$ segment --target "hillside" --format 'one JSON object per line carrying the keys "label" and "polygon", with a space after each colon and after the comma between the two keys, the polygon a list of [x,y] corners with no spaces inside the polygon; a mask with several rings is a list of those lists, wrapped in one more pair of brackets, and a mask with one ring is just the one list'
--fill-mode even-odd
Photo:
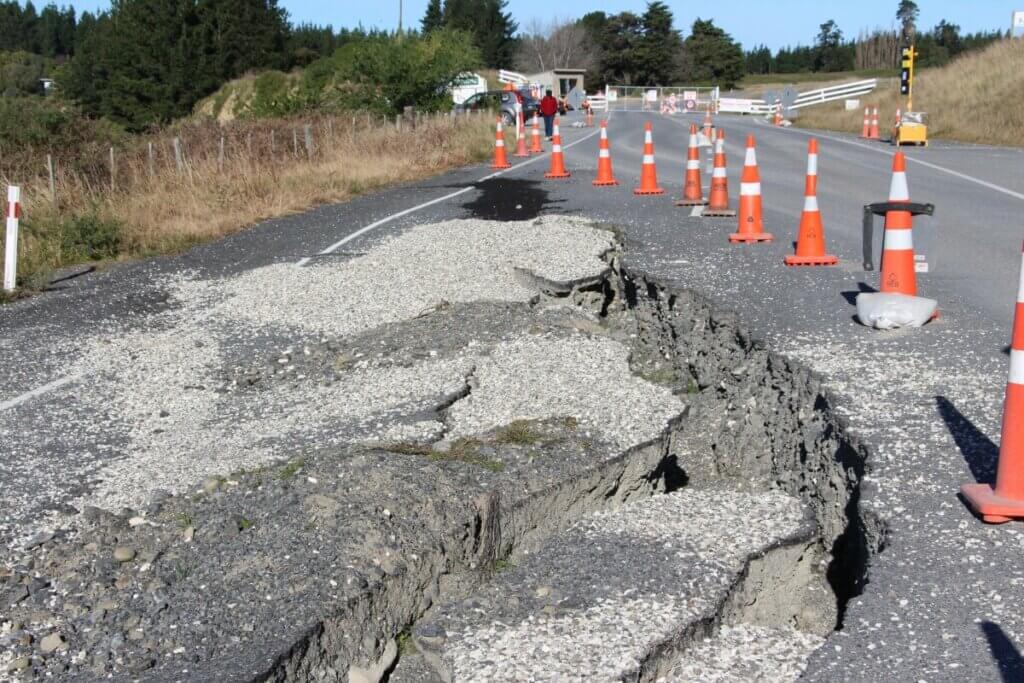
{"label": "hillside", "polygon": [[[986,144],[1024,146],[1024,109],[1019,104],[1024,101],[1024,39],[1001,40],[982,50],[964,55],[943,67],[924,70],[916,74],[913,99],[915,110],[927,112],[930,137]],[[794,124],[802,127],[839,130],[860,133],[864,110],[845,112],[842,102],[803,109]],[[899,82],[885,81],[881,90],[861,100],[865,103],[878,104],[883,132],[889,130],[897,107],[903,106],[905,99],[899,95]]]}

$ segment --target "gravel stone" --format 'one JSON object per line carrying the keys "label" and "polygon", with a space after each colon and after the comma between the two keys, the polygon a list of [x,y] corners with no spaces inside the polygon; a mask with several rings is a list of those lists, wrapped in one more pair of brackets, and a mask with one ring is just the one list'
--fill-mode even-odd
{"label": "gravel stone", "polygon": [[770,628],[741,623],[722,626],[716,635],[686,649],[668,676],[659,679],[659,683],[688,683],[699,680],[703,683],[747,683],[751,681],[770,681],[780,683],[798,680],[805,667],[807,658],[825,641],[823,637],[789,628]]}

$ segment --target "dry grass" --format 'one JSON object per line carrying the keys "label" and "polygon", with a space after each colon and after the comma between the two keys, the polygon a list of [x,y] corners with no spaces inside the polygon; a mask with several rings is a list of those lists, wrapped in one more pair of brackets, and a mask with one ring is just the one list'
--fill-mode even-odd
{"label": "dry grass", "polygon": [[[914,86],[914,109],[926,112],[930,137],[977,143],[1016,146],[1024,145],[1024,65],[1024,40],[1014,39],[1000,41],[983,50],[962,56],[944,67],[925,70],[916,74]],[[796,124],[802,127],[829,129],[860,133],[864,109],[846,112],[840,102],[802,110]],[[861,101],[880,105],[880,123],[883,131],[889,131],[897,109],[905,99],[900,95],[898,79],[884,83],[882,89]]]}
{"label": "dry grass", "polygon": [[[19,279],[30,288],[44,286],[53,270],[82,261],[129,258],[170,253],[238,231],[263,219],[299,211],[318,204],[341,201],[374,189],[422,178],[487,157],[494,143],[490,117],[426,118],[413,130],[396,131],[394,122],[373,121],[362,115],[308,119],[237,122],[222,127],[212,122],[195,122],[158,136],[134,140],[130,149],[116,149],[112,189],[109,159],[57,159],[57,208],[51,200],[44,158],[31,166],[41,170],[32,174],[25,168],[5,172],[22,187],[23,218],[19,252]],[[172,148],[175,134],[181,139],[184,163],[179,171]],[[313,150],[309,154],[304,143],[306,123],[311,127]],[[151,142],[154,150],[151,164],[148,148]]]}

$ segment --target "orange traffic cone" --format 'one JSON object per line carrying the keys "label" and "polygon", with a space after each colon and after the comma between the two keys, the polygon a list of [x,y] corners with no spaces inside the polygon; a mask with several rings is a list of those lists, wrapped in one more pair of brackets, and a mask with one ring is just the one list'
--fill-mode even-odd
{"label": "orange traffic cone", "polygon": [[696,124],[691,124],[690,130],[688,151],[685,174],[683,196],[682,200],[676,202],[676,206],[689,206],[704,205],[707,201],[703,198],[700,171],[700,165],[698,141],[698,133]]}
{"label": "orange traffic cone", "polygon": [[729,236],[729,241],[733,243],[771,241],[774,237],[763,230],[761,189],[756,157],[754,135],[749,135],[747,139],[745,160],[741,180],[739,211],[738,232]]}
{"label": "orange traffic cone", "polygon": [[825,254],[824,241],[824,230],[816,196],[817,176],[818,144],[816,139],[811,138],[808,147],[808,156],[804,206],[800,222],[795,255],[786,256],[784,261],[787,266],[795,266],[836,265],[838,261],[837,256]]}
{"label": "orange traffic cone", "polygon": [[614,177],[612,169],[612,164],[606,126],[606,120],[600,121],[600,133],[597,178],[591,183],[595,186],[612,186],[620,184]]}
{"label": "orange traffic cone", "polygon": [[894,125],[891,136],[891,142],[898,143],[899,131],[902,121],[902,116],[901,109],[897,108],[895,116]]}
{"label": "orange traffic cone", "polygon": [[554,122],[552,144],[551,163],[549,172],[545,174],[544,178],[555,179],[569,178],[570,174],[565,167],[560,135],[560,119],[556,116]]}
{"label": "orange traffic cone", "polygon": [[505,145],[503,131],[503,127],[500,117],[497,122],[496,131],[495,148],[494,159],[491,167],[499,170],[512,167],[508,160]]}
{"label": "orange traffic cone", "polygon": [[876,140],[880,139],[879,120],[879,110],[877,106],[874,108],[872,113],[871,124],[869,135],[869,139]]}
{"label": "orange traffic cone", "polygon": [[526,147],[526,128],[522,112],[519,115],[519,125],[517,128],[517,148],[513,156],[518,157],[528,157],[529,153]]}
{"label": "orange traffic cone", "polygon": [[866,139],[870,138],[870,128],[871,122],[870,111],[870,107],[865,107],[863,123],[862,132],[860,137]]}
{"label": "orange traffic cone", "polygon": [[541,146],[541,139],[539,123],[539,119],[536,113],[534,113],[531,135],[531,146],[529,150],[530,154],[536,154],[543,153],[543,150]]}
{"label": "orange traffic cone", "polygon": [[658,186],[656,167],[654,156],[654,151],[652,130],[653,130],[651,122],[645,123],[645,139],[641,172],[640,185],[634,190],[634,194],[639,195],[659,195],[664,193],[664,190]]}
{"label": "orange traffic cone", "polygon": [[985,522],[1000,523],[1024,517],[1024,263],[1020,275],[1010,354],[1009,376],[1005,396],[999,453],[995,487],[985,484],[969,484],[961,486],[960,491],[970,507],[980,515]]}
{"label": "orange traffic cone", "polygon": [[782,124],[781,104],[778,104],[774,114],[773,121],[773,126],[781,126]]}
{"label": "orange traffic cone", "polygon": [[586,117],[586,127],[593,127],[593,116],[592,111],[588,107]]}
{"label": "orange traffic cone", "polygon": [[705,138],[709,143],[712,139],[712,129],[713,125],[711,113],[711,105],[709,102],[703,124],[703,134]]}
{"label": "orange traffic cone", "polygon": [[715,143],[714,164],[710,186],[709,202],[702,215],[708,217],[733,217],[737,214],[735,210],[729,209],[728,186],[724,145],[725,138],[723,129],[718,129]]}
{"label": "orange traffic cone", "polygon": [[[884,293],[897,293],[912,296],[917,296],[915,262],[912,235],[912,214],[908,211],[888,211],[885,216],[880,291]],[[893,172],[890,189],[889,202],[910,202],[904,153],[898,151],[893,157]]]}

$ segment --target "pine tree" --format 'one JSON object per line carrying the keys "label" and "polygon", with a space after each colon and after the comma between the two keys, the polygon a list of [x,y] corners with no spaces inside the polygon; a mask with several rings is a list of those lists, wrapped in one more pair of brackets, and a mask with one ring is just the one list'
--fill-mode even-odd
{"label": "pine tree", "polygon": [[679,34],[673,27],[673,14],[666,4],[660,0],[654,0],[649,3],[642,18],[643,36],[638,43],[635,56],[637,75],[637,83],[645,85],[663,85],[671,82],[677,61],[681,55],[682,39]]}
{"label": "pine tree", "polygon": [[444,19],[442,9],[441,0],[429,0],[425,13],[421,21],[421,27],[424,35],[442,27],[444,24]]}
{"label": "pine tree", "polygon": [[912,0],[900,0],[896,15],[897,20],[901,23],[902,31],[902,36],[905,41],[912,41],[916,31],[916,21],[919,14],[919,9],[916,3]]}
{"label": "pine tree", "polygon": [[508,0],[445,0],[443,12],[444,26],[448,28],[467,31],[473,35],[475,44],[481,52],[486,66],[493,68],[507,68],[511,66],[516,47],[514,35],[518,25],[505,10]]}
{"label": "pine tree", "polygon": [[714,25],[711,20],[704,21],[698,18],[692,26],[691,33],[684,42],[686,72],[679,74],[682,79],[692,82],[709,82],[729,88],[741,80],[744,72],[744,58],[741,46],[737,43],[722,29]]}

